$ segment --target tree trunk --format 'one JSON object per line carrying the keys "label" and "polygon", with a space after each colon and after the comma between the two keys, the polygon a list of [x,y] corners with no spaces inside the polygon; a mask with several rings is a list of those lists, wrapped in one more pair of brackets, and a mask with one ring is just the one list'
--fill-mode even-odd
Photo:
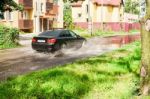
{"label": "tree trunk", "polygon": [[150,21],[146,21],[149,20],[150,20],[150,0],[146,0],[146,5],[147,7],[146,12],[147,12],[145,17],[142,19],[141,20],[141,35],[142,51],[141,66],[141,94],[144,95],[150,95],[150,33],[149,29],[146,28],[150,28],[149,27],[147,22],[150,22]]}

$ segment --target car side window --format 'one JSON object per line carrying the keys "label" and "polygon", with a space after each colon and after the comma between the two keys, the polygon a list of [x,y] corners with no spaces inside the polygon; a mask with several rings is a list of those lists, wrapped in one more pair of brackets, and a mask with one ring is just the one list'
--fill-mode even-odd
{"label": "car side window", "polygon": [[60,37],[66,37],[66,34],[64,30],[59,36]]}
{"label": "car side window", "polygon": [[69,32],[71,35],[71,36],[76,38],[77,36],[73,31],[69,31]]}
{"label": "car side window", "polygon": [[61,37],[72,37],[72,36],[68,31],[64,31],[58,36]]}
{"label": "car side window", "polygon": [[66,37],[72,37],[72,36],[69,32],[68,30],[65,31]]}

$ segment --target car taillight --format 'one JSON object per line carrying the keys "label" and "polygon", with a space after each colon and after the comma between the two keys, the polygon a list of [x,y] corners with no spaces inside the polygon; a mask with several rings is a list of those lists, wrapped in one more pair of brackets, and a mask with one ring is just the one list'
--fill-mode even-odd
{"label": "car taillight", "polygon": [[35,38],[32,38],[32,41],[33,43],[37,41]]}
{"label": "car taillight", "polygon": [[52,38],[54,39],[48,39],[47,42],[48,43],[54,44],[56,41],[56,39]]}

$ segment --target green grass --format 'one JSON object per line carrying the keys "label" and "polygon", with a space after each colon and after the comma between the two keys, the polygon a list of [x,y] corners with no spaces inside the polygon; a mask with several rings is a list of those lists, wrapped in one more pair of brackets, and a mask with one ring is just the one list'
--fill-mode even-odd
{"label": "green grass", "polygon": [[7,80],[0,83],[0,95],[1,99],[10,99],[8,98],[15,99],[50,99],[131,99],[138,94],[139,82],[139,67],[141,55],[140,52],[140,42],[137,42],[130,44],[123,47],[116,51],[111,52],[101,55],[76,61],[72,63],[57,67],[53,69],[47,69],[35,72],[20,76],[14,77],[12,77]]}
{"label": "green grass", "polygon": [[79,35],[85,37],[86,38],[90,38],[96,36],[103,36],[101,37],[108,36],[121,35],[134,34],[139,33],[139,31],[137,30],[132,30],[128,32],[121,31],[117,32],[113,31],[107,31],[97,30],[93,31],[92,35],[92,37],[90,33],[88,33],[88,31],[84,29],[79,29],[81,28],[73,30],[75,32]]}

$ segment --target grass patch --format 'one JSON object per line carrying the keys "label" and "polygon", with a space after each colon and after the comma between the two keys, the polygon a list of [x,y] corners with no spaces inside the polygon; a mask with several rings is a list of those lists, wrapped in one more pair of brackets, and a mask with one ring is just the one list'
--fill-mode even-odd
{"label": "grass patch", "polygon": [[8,80],[0,82],[0,95],[1,99],[7,99],[11,98],[12,99],[41,98],[60,99],[117,99],[115,98],[122,99],[131,99],[138,94],[137,92],[139,80],[139,67],[141,55],[140,52],[140,42],[137,42],[127,45],[120,49],[116,51],[110,52],[103,55],[93,57],[84,59],[83,60],[79,60],[70,64],[63,65],[63,66],[52,69],[47,69],[35,72],[20,76],[9,78]]}
{"label": "grass patch", "polygon": [[139,30],[132,30],[127,33],[128,32],[121,31],[117,32],[113,31],[107,31],[97,30],[93,31],[92,36],[90,36],[92,35],[88,33],[88,30],[82,29],[79,28],[78,30],[78,28],[72,31],[76,32],[79,36],[80,35],[86,38],[90,38],[96,36],[102,36],[103,37],[108,36],[121,35],[134,34],[140,33],[137,31]]}

